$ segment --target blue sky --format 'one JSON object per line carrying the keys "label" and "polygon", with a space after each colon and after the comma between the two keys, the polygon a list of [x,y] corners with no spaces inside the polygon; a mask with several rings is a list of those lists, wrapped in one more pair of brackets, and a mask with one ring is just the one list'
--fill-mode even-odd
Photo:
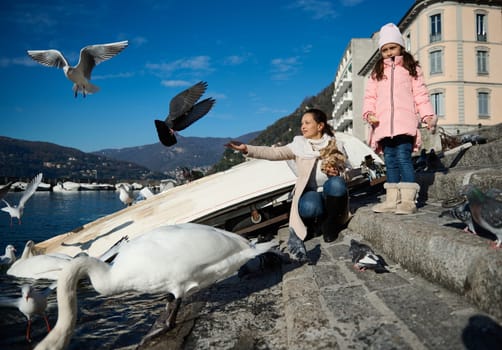
{"label": "blue sky", "polygon": [[[261,130],[294,111],[305,97],[315,95],[333,80],[341,56],[351,38],[368,38],[385,23],[399,21],[413,4],[413,0],[301,0],[125,1],[31,1],[1,1],[0,8],[0,71],[2,90],[0,97],[0,135],[26,140],[50,142],[88,152],[104,149],[138,146],[158,142],[153,119],[164,119],[168,112],[170,98],[200,80],[208,81],[208,89],[204,97],[213,97],[218,101],[207,115],[180,134],[184,136],[236,137],[254,131]],[[80,49],[86,45],[128,40],[130,45],[117,56],[98,65],[92,73],[91,81],[102,89],[97,94],[75,99],[71,90],[72,84],[59,69],[42,66],[27,56],[26,50],[59,49],[73,66],[77,64]]]}

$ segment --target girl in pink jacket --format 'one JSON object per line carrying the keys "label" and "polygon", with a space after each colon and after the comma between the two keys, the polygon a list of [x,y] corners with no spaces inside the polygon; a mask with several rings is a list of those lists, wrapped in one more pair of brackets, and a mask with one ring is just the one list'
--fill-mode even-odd
{"label": "girl in pink jacket", "polygon": [[409,214],[417,211],[415,201],[420,187],[415,181],[415,173],[412,161],[412,152],[419,149],[421,142],[420,133],[418,129],[419,122],[427,123],[428,130],[434,131],[437,120],[430,102],[428,91],[424,83],[421,69],[417,61],[404,48],[404,41],[398,28],[390,22],[382,27],[379,34],[379,46],[381,57],[376,63],[366,86],[363,108],[363,119],[369,123],[372,128],[369,138],[369,145],[378,152],[383,152],[386,169],[387,181],[384,187],[387,193],[385,202],[376,205],[371,209],[375,212],[393,212],[399,214]]}

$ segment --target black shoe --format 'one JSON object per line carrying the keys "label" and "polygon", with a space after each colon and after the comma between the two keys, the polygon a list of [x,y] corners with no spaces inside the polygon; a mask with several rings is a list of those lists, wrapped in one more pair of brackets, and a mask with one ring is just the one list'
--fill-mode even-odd
{"label": "black shoe", "polygon": [[321,236],[323,232],[322,231],[322,224],[325,218],[321,217],[314,217],[316,218],[302,219],[305,224],[307,228],[307,236],[306,240],[308,240],[315,237]]}
{"label": "black shoe", "polygon": [[324,242],[329,243],[334,241],[338,238],[339,234],[347,225],[349,217],[349,206],[348,193],[343,196],[338,197],[330,196],[326,196],[325,201],[325,206],[327,215],[322,225],[323,238]]}

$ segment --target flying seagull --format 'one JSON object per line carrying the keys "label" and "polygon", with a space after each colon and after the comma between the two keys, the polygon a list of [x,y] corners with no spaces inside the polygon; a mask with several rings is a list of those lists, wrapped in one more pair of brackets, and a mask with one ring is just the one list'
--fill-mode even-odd
{"label": "flying seagull", "polygon": [[27,186],[17,206],[12,206],[4,199],[2,199],[7,206],[0,209],[10,214],[11,218],[11,222],[10,223],[12,227],[12,220],[14,217],[18,219],[18,223],[21,224],[21,218],[23,214],[25,204],[28,200],[35,192],[42,180],[42,173],[40,173],[34,177],[30,183]]}
{"label": "flying seagull", "polygon": [[376,273],[389,272],[385,267],[385,262],[367,245],[359,242],[351,238],[349,252],[353,263],[355,268],[361,271],[364,271],[368,269],[373,269]]}
{"label": "flying seagull", "polygon": [[100,63],[115,56],[128,46],[128,41],[121,41],[112,43],[91,45],[81,48],[79,61],[77,65],[72,67],[60,51],[54,49],[44,50],[28,50],[27,54],[40,64],[51,67],[62,68],[66,77],[74,83],[73,88],[74,96],[77,97],[79,91],[85,98],[87,94],[97,93],[99,87],[90,83],[91,75],[93,68]]}
{"label": "flying seagull", "polygon": [[474,221],[482,227],[494,234],[497,238],[494,245],[495,248],[500,248],[502,245],[502,202],[484,193],[479,189],[472,185],[467,185],[462,188],[462,193],[466,196],[469,203],[471,214]]}
{"label": "flying seagull", "polygon": [[160,142],[166,146],[171,146],[177,143],[175,132],[183,130],[207,114],[216,101],[212,98],[208,98],[201,101],[197,102],[207,89],[207,82],[202,81],[181,92],[171,99],[169,109],[169,113],[167,117],[164,121],[159,120],[155,120],[155,124]]}

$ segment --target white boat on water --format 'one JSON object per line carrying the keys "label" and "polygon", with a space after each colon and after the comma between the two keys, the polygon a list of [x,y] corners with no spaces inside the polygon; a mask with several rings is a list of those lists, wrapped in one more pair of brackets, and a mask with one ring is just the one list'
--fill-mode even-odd
{"label": "white boat on water", "polygon": [[62,193],[69,192],[75,192],[80,190],[80,184],[75,182],[70,181],[67,181],[63,182],[58,182],[52,189],[53,192],[58,192]]}
{"label": "white boat on water", "polygon": [[[116,242],[126,235],[131,239],[162,225],[189,222],[196,222],[225,228],[232,231],[243,234],[256,228],[279,222],[287,222],[290,203],[290,193],[294,186],[296,177],[286,161],[271,161],[254,159],[238,165],[226,171],[213,174],[183,185],[174,187],[123,209],[77,228],[72,231],[49,239],[37,244],[37,248],[48,253],[58,252],[73,256],[84,251],[92,256],[98,256],[106,251]],[[382,160],[365,143],[350,135],[336,133],[337,137],[344,140],[349,161],[357,169],[366,155],[371,155],[375,161],[383,164]],[[258,212],[264,220],[249,220],[251,227],[243,227],[242,222]]]}

